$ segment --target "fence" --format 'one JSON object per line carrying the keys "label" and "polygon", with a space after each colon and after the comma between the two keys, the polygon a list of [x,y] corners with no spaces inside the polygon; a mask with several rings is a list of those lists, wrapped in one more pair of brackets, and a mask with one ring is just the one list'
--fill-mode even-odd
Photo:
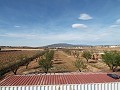
{"label": "fence", "polygon": [[40,85],[38,86],[39,85],[34,86],[36,85],[32,86],[2,86],[1,85],[0,90],[120,90],[120,82],[114,82],[110,83],[99,83],[85,84],[72,84],[58,85]]}

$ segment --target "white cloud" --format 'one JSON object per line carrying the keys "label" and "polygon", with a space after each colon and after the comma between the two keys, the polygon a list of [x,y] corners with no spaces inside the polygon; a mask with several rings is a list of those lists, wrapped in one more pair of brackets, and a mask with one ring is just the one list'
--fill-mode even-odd
{"label": "white cloud", "polygon": [[18,25],[17,25],[13,26],[17,28],[22,27]]}
{"label": "white cloud", "polygon": [[85,13],[79,15],[81,16],[77,19],[86,20],[93,19],[91,16]]}
{"label": "white cloud", "polygon": [[86,28],[88,27],[84,24],[74,24],[73,23],[72,28]]}
{"label": "white cloud", "polygon": [[116,20],[114,24],[109,27],[111,28],[120,28],[120,18]]}
{"label": "white cloud", "polygon": [[55,42],[59,41],[60,42],[67,41],[76,40],[80,41],[95,40],[101,38],[103,38],[109,34],[107,33],[108,34],[104,33],[99,34],[101,33],[89,33],[85,32],[87,33],[73,32],[65,32],[67,33],[63,33],[59,34],[60,33],[56,34],[28,34],[14,33],[8,33],[0,35],[0,36],[4,37],[17,38],[21,38],[35,40],[40,40],[45,42],[48,41]]}
{"label": "white cloud", "polygon": [[15,33],[8,33],[0,35],[1,36],[8,37],[21,38],[32,38],[37,36],[33,34],[27,34]]}
{"label": "white cloud", "polygon": [[116,28],[120,26],[120,25],[111,25],[110,28]]}
{"label": "white cloud", "polygon": [[41,38],[39,37],[41,39],[48,41],[54,41],[55,42],[60,41],[58,42],[65,41],[72,41],[70,40],[75,41],[88,41],[92,40],[95,41],[99,39],[99,40],[103,40],[105,37],[109,35],[109,33],[104,33],[106,32],[102,33],[85,33],[73,32],[75,33],[71,32],[67,32],[69,33],[59,34],[57,34],[47,35],[47,38],[46,35],[42,35],[44,36],[41,35]]}
{"label": "white cloud", "polygon": [[120,24],[120,18],[115,21],[117,22],[115,23]]}

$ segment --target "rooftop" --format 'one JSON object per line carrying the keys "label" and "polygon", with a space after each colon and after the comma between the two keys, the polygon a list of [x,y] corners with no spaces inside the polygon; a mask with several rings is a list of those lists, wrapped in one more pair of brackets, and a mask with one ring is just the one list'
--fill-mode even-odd
{"label": "rooftop", "polygon": [[[68,84],[80,84],[95,83],[103,83],[116,82],[120,82],[120,79],[115,79],[111,77],[105,73],[101,73],[97,74],[93,73],[85,73],[80,74],[74,73],[76,74],[48,74],[44,75],[46,74],[42,75],[15,75],[7,77],[0,82],[0,86],[20,86],[35,85],[53,85]],[[120,75],[119,73],[118,77]]]}

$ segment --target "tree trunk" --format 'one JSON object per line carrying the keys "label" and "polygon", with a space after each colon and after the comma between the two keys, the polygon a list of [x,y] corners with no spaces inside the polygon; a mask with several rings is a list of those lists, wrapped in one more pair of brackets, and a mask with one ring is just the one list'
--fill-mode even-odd
{"label": "tree trunk", "polygon": [[26,64],[26,69],[28,69],[28,67],[29,63]]}
{"label": "tree trunk", "polygon": [[81,72],[81,69],[79,69],[79,72]]}
{"label": "tree trunk", "polygon": [[116,66],[112,69],[113,72],[117,72],[116,71],[117,66]]}
{"label": "tree trunk", "polygon": [[112,70],[112,66],[108,64],[107,64],[110,69],[111,70]]}
{"label": "tree trunk", "polygon": [[86,59],[87,61],[88,64],[88,59]]}
{"label": "tree trunk", "polygon": [[15,74],[13,75],[16,75],[18,68],[14,70],[11,71]]}
{"label": "tree trunk", "polygon": [[48,69],[45,69],[44,73],[45,71],[46,75],[48,73]]}

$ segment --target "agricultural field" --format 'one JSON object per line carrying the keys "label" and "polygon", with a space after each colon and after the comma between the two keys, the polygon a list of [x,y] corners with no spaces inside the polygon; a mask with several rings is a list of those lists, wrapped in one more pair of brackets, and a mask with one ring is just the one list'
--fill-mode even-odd
{"label": "agricultural field", "polygon": [[[75,66],[74,67],[74,63],[76,59],[77,58],[73,56],[75,55],[70,55],[61,50],[57,50],[59,51],[55,51],[54,53],[53,66],[49,71],[48,73],[67,73],[76,72],[80,73],[79,72]],[[86,68],[81,71],[84,72],[95,72],[93,73],[98,72],[111,72],[106,64],[100,60],[97,61],[97,62],[91,59],[90,59],[88,63],[87,63],[85,59],[83,58],[84,63],[88,66]],[[29,74],[40,73],[44,73],[40,67],[39,66],[38,61],[37,63],[35,59],[34,61],[32,61],[29,65],[27,70],[23,67],[18,70],[18,73],[21,74]]]}
{"label": "agricultural field", "polygon": [[[78,50],[77,49],[75,53],[75,50],[63,51],[65,50],[54,50],[54,54],[53,59],[52,58],[53,63],[52,67],[49,69],[48,73],[80,73],[80,71],[75,67],[74,62],[79,58],[81,59],[86,66],[85,68],[81,69],[81,72],[88,73],[88,72],[92,73],[105,72],[112,72],[108,66],[108,65],[104,64],[106,63],[101,60],[103,59],[93,60],[92,58],[88,60],[88,63],[84,57],[82,57],[82,53],[84,52]],[[1,68],[5,67],[11,63],[16,63],[18,59],[16,58],[20,58],[22,56],[31,57],[37,53],[39,51],[37,50],[38,51],[32,50],[28,51],[24,50],[25,51],[16,51],[4,52],[0,52],[0,61],[1,65],[0,66]],[[17,74],[19,75],[23,74],[21,75],[28,74],[40,74],[45,73],[41,67],[40,68],[39,61],[42,59],[40,58],[37,60],[35,59],[30,62],[27,69],[26,66],[20,66],[18,70],[17,69]],[[13,75],[13,72],[10,71],[10,72],[5,75]],[[12,55],[12,59],[11,57]]]}
{"label": "agricultural field", "polygon": [[39,51],[33,50],[26,50],[28,51],[24,50],[25,51],[20,50],[18,51],[4,51],[0,52],[0,69],[9,65],[10,64],[17,63],[15,62],[19,61],[19,59],[23,57],[27,57],[27,58],[31,57],[37,53]]}
{"label": "agricultural field", "polygon": [[[74,65],[74,61],[75,62],[77,58],[73,55],[70,55],[62,51],[59,51],[55,53],[55,58],[54,62],[56,62],[54,64],[57,70],[60,72],[64,71],[65,73],[65,71],[72,72],[79,72]],[[94,60],[90,59],[88,63],[86,61],[84,58],[82,58],[83,62],[88,66],[86,68],[81,71],[84,72],[102,72],[109,71],[109,69],[105,63],[100,60],[97,61],[97,62]],[[104,69],[105,67],[106,69],[107,70]]]}

